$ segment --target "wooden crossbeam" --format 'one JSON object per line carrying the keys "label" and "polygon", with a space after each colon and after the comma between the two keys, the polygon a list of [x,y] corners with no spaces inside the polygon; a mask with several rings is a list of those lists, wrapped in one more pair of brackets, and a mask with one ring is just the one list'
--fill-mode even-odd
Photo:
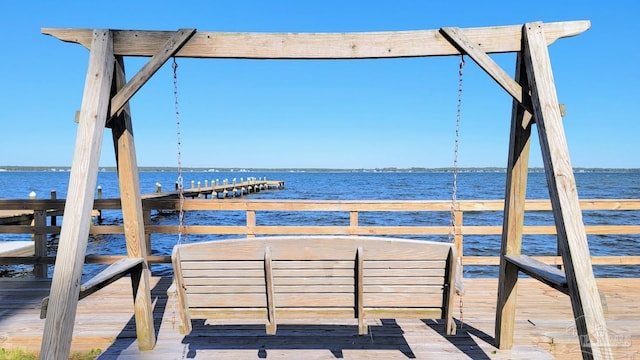
{"label": "wooden crossbeam", "polygon": [[[459,55],[460,51],[448,42],[438,30],[355,33],[243,33],[199,32],[175,55],[179,57],[212,58],[298,59],[343,59],[417,57],[424,56]],[[166,41],[174,35],[174,31],[112,30],[114,37],[114,54],[125,56],[151,56],[156,55]],[[465,35],[485,53],[515,52],[521,50],[522,25],[476,28],[464,28]],[[547,46],[557,39],[577,35],[589,29],[590,21],[544,23]],[[63,41],[77,43],[89,48],[92,29],[73,29],[43,28],[41,33],[53,36]]]}

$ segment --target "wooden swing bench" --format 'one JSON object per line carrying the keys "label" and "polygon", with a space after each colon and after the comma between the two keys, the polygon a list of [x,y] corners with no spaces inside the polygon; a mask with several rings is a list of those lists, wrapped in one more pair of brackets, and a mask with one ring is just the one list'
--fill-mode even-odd
{"label": "wooden swing bench", "polygon": [[368,333],[366,319],[407,318],[443,319],[446,333],[452,336],[456,330],[452,315],[454,295],[456,256],[455,247],[449,243],[377,237],[339,236],[282,236],[278,237],[261,237],[221,240],[177,245],[172,254],[175,283],[172,291],[177,298],[180,315],[180,332],[187,335],[192,329],[191,319],[210,319],[217,323],[229,323],[234,320],[253,321],[266,324],[266,334],[275,334],[278,322],[293,322],[297,319],[357,319],[360,336]]}

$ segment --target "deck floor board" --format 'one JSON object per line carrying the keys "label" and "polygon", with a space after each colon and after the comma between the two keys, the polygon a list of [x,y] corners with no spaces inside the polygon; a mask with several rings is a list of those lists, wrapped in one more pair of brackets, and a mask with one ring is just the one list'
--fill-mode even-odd
{"label": "deck floor board", "polygon": [[[166,291],[171,279],[153,277],[153,294],[158,343],[154,351],[140,352],[137,347],[129,278],[122,279],[79,302],[71,351],[85,351],[95,348],[103,349],[100,359],[261,359],[372,359],[438,359],[444,357],[458,359],[520,359],[581,358],[568,296],[530,279],[520,281],[516,322],[515,345],[512,350],[498,350],[493,345],[493,340],[497,279],[465,279],[466,294],[463,298],[463,325],[455,336],[445,337],[443,324],[431,320],[409,319],[392,319],[369,322],[370,335],[357,336],[357,321],[340,320],[319,324],[307,319],[294,324],[281,323],[275,336],[265,335],[264,326],[252,324],[223,325],[201,321],[194,322],[194,331],[188,336],[180,335],[177,328],[178,311],[174,311],[175,301],[166,298]],[[44,321],[39,319],[40,302],[47,294],[50,282],[46,280],[14,279],[0,279],[0,347],[39,351]],[[605,314],[615,357],[619,359],[640,359],[640,278],[625,279],[598,279],[598,286],[605,302]],[[457,308],[453,314],[460,321],[460,314]]]}

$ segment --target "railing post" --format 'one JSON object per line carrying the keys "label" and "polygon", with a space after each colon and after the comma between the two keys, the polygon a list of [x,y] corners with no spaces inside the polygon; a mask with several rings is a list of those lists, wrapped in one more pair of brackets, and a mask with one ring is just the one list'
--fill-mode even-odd
{"label": "railing post", "polygon": [[[58,210],[54,210],[50,218],[51,219],[50,222],[51,226],[57,226],[57,217],[54,212]],[[57,198],[57,194],[56,190],[51,190],[50,196],[51,200],[56,200]]]}
{"label": "railing post", "polygon": [[254,229],[256,225],[256,217],[255,210],[250,210],[249,208],[246,212],[247,232],[247,237],[251,238],[255,237],[255,229]]}
{"label": "railing post", "polygon": [[[145,245],[147,250],[147,254],[151,254],[151,233],[145,230]],[[143,210],[143,223],[145,226],[151,224],[151,211],[149,210]]]}
{"label": "railing post", "polygon": [[353,210],[351,211],[350,212],[350,223],[349,225],[351,229],[351,234],[353,235],[354,230],[355,231],[359,224],[359,215],[358,211]]}
{"label": "railing post", "polygon": [[[34,244],[34,254],[36,258],[47,257],[47,234],[39,231],[35,231],[32,237]],[[36,228],[46,226],[46,210],[34,210],[32,225]],[[48,265],[45,263],[36,263],[33,268],[34,274],[37,278],[47,278]],[[36,193],[32,191],[29,195],[30,200],[36,199]]]}

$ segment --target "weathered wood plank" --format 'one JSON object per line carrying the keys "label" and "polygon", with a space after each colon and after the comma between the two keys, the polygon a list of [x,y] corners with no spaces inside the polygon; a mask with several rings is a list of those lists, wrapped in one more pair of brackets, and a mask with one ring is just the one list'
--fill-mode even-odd
{"label": "weathered wood plank", "polygon": [[211,278],[195,277],[193,278],[181,276],[183,283],[187,288],[191,288],[195,286],[215,286],[227,284],[231,283],[236,284],[240,286],[255,285],[261,286],[265,287],[265,281],[264,277],[257,277],[249,278],[245,277],[235,278],[227,277],[229,278]]}
{"label": "weathered wood plank", "polygon": [[[156,343],[149,282],[150,270],[147,261],[147,250],[137,161],[129,104],[125,102],[121,105],[125,109],[111,123],[112,135],[118,172],[118,180],[121,199],[125,238],[128,256],[134,258],[142,258],[141,276],[137,278],[132,277],[132,286],[134,294],[134,299],[136,326],[138,337],[138,345],[141,350],[148,350],[153,348]],[[124,65],[124,59],[118,55],[115,59],[115,67],[114,84],[111,95],[116,91],[123,89],[127,86]],[[115,104],[111,103],[111,111]]]}
{"label": "weathered wood plank", "polygon": [[367,269],[363,272],[365,277],[377,277],[381,278],[388,277],[392,281],[397,277],[422,277],[420,278],[434,277],[443,278],[445,274],[445,268],[443,263],[443,267],[439,269],[429,268],[425,269],[411,268],[404,268],[396,269],[392,268],[382,269]]}
{"label": "weathered wood plank", "polygon": [[114,67],[113,42],[111,31],[105,30],[94,30],[92,34],[91,50],[82,103],[77,137],[71,170],[63,223],[59,241],[58,251],[51,289],[50,306],[44,329],[41,350],[41,359],[63,359],[69,357],[70,348],[77,305],[81,277],[93,207],[93,200],[97,179],[99,161],[108,107]]}
{"label": "weathered wood plank", "polygon": [[[525,111],[515,99],[512,103],[512,108],[506,182],[503,225],[501,233],[501,250],[499,264],[499,279],[495,328],[495,342],[497,347],[501,349],[509,349],[513,346],[518,277],[518,269],[510,263],[505,260],[504,255],[516,255],[521,253],[522,236],[525,232],[524,221],[524,215],[526,207],[526,190],[527,186],[531,137],[531,112]],[[516,59],[516,78],[521,86],[523,92],[529,93],[529,86],[523,57],[522,53],[518,53]]]}
{"label": "weathered wood plank", "polygon": [[[221,202],[213,201],[202,201],[198,199],[185,199],[185,210],[266,211],[343,211],[347,212],[356,211],[396,211],[403,212],[426,211],[435,211],[450,212],[451,200],[364,200],[262,200],[230,199]],[[60,210],[64,208],[66,200],[62,199],[51,200],[47,199],[26,200],[22,199],[0,199],[0,208],[8,210]],[[579,203],[582,210],[640,210],[640,199],[581,199]],[[504,202],[500,200],[458,200],[458,205],[461,211],[504,211]],[[143,209],[178,210],[178,199],[143,199]],[[539,199],[526,199],[525,210],[530,211],[540,211],[551,210],[551,204],[549,200]],[[120,199],[94,199],[94,209],[121,209]]]}
{"label": "weathered wood plank", "polygon": [[0,244],[0,257],[11,257],[34,256],[34,241],[2,241]]}
{"label": "weathered wood plank", "polygon": [[412,261],[390,260],[387,261],[383,260],[377,261],[367,260],[364,264],[364,269],[442,269],[446,267],[446,260],[436,261],[426,261],[416,260]]}
{"label": "weathered wood plank", "polygon": [[521,271],[534,278],[568,295],[568,286],[564,272],[554,266],[543,263],[525,255],[505,255],[505,260],[514,265]]}
{"label": "weathered wood plank", "polygon": [[[328,59],[383,58],[452,55],[456,55],[460,52],[453,46],[436,30],[357,33],[238,33],[198,32],[176,55],[181,57],[298,59]],[[153,56],[174,33],[173,31],[156,31],[114,30],[114,54],[125,56]],[[521,51],[521,25],[506,26],[463,29],[467,37],[485,53]],[[587,30],[590,26],[590,21],[571,21],[544,24],[548,45],[560,38],[577,35]],[[41,32],[64,41],[79,43],[86,47],[90,45],[91,29],[69,29],[43,28]]]}
{"label": "weathered wood plank", "polygon": [[172,261],[174,276],[174,283],[172,286],[174,289],[174,298],[177,303],[180,316],[178,328],[181,334],[189,334],[192,329],[191,317],[189,309],[189,304],[187,299],[184,278],[182,273],[182,269],[180,265],[181,259],[179,249],[180,245],[175,247],[172,252]]}
{"label": "weathered wood plank", "polygon": [[565,269],[578,334],[583,335],[581,347],[584,358],[612,358],[607,331],[600,331],[606,325],[602,307],[590,260],[589,250],[576,188],[576,185],[563,126],[546,42],[544,29],[542,23],[529,23],[524,26],[524,55],[528,77],[532,92],[532,98],[544,165],[556,226],[558,230],[558,241]]}
{"label": "weathered wood plank", "polygon": [[[316,317],[314,313],[325,314],[328,310],[320,309],[306,317],[307,312],[286,309],[278,313],[279,327],[277,336],[265,336],[264,329],[265,310],[246,319],[238,319],[238,325],[229,325],[229,320],[210,318],[203,323],[195,322],[192,336],[185,337],[178,332],[178,321],[173,298],[166,299],[163,294],[171,279],[153,277],[154,294],[160,295],[155,310],[159,341],[153,351],[140,351],[135,343],[135,331],[130,323],[132,315],[130,280],[122,279],[111,285],[105,296],[91,296],[79,303],[71,352],[85,352],[99,347],[103,352],[102,359],[180,359],[188,351],[196,359],[258,359],[266,353],[267,358],[298,359],[317,359],[336,358],[329,350],[342,351],[344,359],[398,358],[406,359],[410,353],[417,359],[448,358],[501,359],[581,359],[577,336],[572,330],[573,317],[569,298],[532,279],[521,278],[515,342],[513,350],[499,350],[493,346],[493,332],[497,278],[465,279],[466,293],[464,301],[465,325],[455,336],[443,336],[441,322],[421,319],[440,319],[440,314],[415,314],[399,315],[399,308],[387,313],[373,313],[368,320],[372,336],[356,337],[357,324],[353,307],[327,317]],[[0,279],[0,307],[3,315],[0,330],[3,348],[37,351],[40,346],[43,323],[38,317],[39,300],[48,293],[50,280],[10,279]],[[640,295],[640,279],[598,278],[598,287],[607,302],[607,328],[619,341],[612,346],[615,358],[626,359],[640,352]],[[9,303],[17,297],[22,304]],[[24,294],[15,294],[20,289],[26,289]],[[320,318],[324,325],[317,325]],[[236,311],[241,316],[245,311]]]}
{"label": "weathered wood plank", "polygon": [[134,267],[139,266],[145,261],[141,258],[126,258],[112,264],[92,278],[81,285],[80,292],[85,297],[92,293],[109,284],[130,273]]}
{"label": "weathered wood plank", "polygon": [[394,285],[410,285],[414,284],[427,285],[439,285],[443,284],[445,280],[445,276],[435,277],[425,277],[418,279],[414,277],[398,276],[391,279],[387,277],[376,277],[366,276],[363,281],[366,286],[377,285],[388,285],[392,283]]}
{"label": "weathered wood plank", "polygon": [[[273,260],[352,260],[355,256],[355,250],[353,246],[362,246],[366,249],[371,250],[371,254],[367,256],[367,260],[388,260],[395,259],[418,260],[429,260],[446,258],[449,246],[445,243],[439,243],[411,240],[368,237],[358,237],[353,244],[354,237],[344,236],[327,236],[284,237],[264,237],[249,241],[244,239],[221,240],[208,243],[207,247],[199,243],[188,244],[181,247],[181,257],[183,261],[200,260],[261,260],[266,246],[271,246]],[[425,242],[440,245],[438,246],[425,246]],[[305,242],[304,246],[300,246],[301,241]],[[332,246],[327,246],[330,240]],[[278,243],[277,247],[271,245]]]}
{"label": "weathered wood plank", "polygon": [[441,308],[443,298],[442,293],[426,293],[422,294],[408,293],[397,293],[391,296],[387,293],[376,293],[364,292],[364,301],[365,307],[398,307],[402,308],[425,307],[437,307]]}

